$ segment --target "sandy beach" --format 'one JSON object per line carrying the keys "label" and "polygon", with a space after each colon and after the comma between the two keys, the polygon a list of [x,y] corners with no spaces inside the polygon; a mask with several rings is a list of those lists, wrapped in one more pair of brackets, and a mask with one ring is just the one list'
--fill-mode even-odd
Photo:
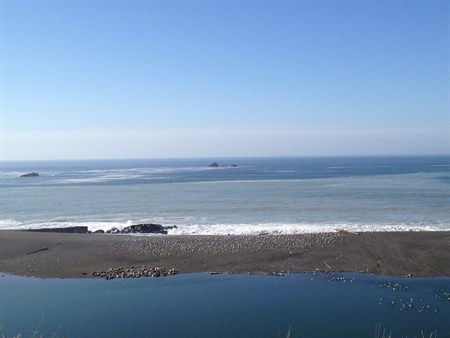
{"label": "sandy beach", "polygon": [[111,268],[139,266],[174,268],[181,273],[200,272],[239,273],[255,273],[266,274],[283,272],[313,272],[317,271],[350,272],[358,272],[396,276],[422,277],[437,276],[450,276],[450,232],[397,232],[353,233],[343,232],[294,235],[226,236],[166,236],[162,235],[140,236],[93,234],[71,234],[45,233],[2,230],[0,234],[0,272],[45,278],[91,277],[93,272],[107,270]]}

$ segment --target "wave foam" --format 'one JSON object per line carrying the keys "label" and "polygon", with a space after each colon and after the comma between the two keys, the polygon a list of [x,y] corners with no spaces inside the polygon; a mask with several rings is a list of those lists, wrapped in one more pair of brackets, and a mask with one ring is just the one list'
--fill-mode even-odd
{"label": "wave foam", "polygon": [[[242,223],[240,224],[183,224],[174,229],[168,231],[168,235],[231,235],[294,234],[321,233],[341,231],[342,230],[352,232],[387,232],[426,231],[450,231],[450,224],[433,225],[425,224],[354,224],[338,223],[334,224],[316,223],[262,223],[254,224]],[[122,229],[133,224],[146,223],[162,223],[167,226],[164,222],[150,221],[133,221],[129,220],[120,222],[116,221],[83,221],[79,222],[60,220],[41,222],[21,222],[11,219],[0,220],[0,230],[20,230],[44,228],[56,228],[82,226],[87,226],[90,231],[102,230],[106,231],[113,228]],[[177,222],[169,222],[172,224]]]}
{"label": "wave foam", "polygon": [[445,230],[450,231],[450,227],[443,228],[438,226],[422,225],[396,224],[387,224],[383,225],[369,224],[314,224],[306,223],[302,224],[270,223],[262,223],[258,224],[221,224],[201,225],[197,224],[181,226],[175,229],[169,231],[169,235],[250,235],[273,234],[295,234],[318,233],[334,232],[343,230],[351,232],[385,232],[396,231],[400,232],[411,231],[441,231]]}

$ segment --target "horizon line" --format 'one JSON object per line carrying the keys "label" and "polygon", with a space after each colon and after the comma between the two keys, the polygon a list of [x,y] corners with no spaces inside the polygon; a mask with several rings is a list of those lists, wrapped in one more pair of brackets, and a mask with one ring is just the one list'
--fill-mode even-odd
{"label": "horizon line", "polygon": [[445,154],[443,153],[438,153],[434,154],[369,154],[363,155],[359,154],[351,155],[297,155],[281,156],[275,155],[253,156],[224,156],[212,157],[208,156],[194,157],[153,157],[123,158],[68,158],[46,159],[0,159],[0,162],[37,162],[44,161],[48,162],[57,161],[134,161],[157,160],[211,160],[213,161],[223,159],[267,159],[271,158],[275,159],[306,158],[370,158],[383,157],[387,158],[398,157],[450,157],[450,153]]}

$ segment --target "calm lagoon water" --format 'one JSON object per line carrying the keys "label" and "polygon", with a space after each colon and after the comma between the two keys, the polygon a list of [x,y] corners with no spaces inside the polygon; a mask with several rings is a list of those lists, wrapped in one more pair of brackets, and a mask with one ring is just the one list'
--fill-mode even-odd
{"label": "calm lagoon water", "polygon": [[292,337],[373,337],[377,323],[394,337],[407,337],[421,336],[421,329],[428,338],[431,332],[437,332],[437,337],[450,337],[450,278],[407,279],[349,273],[343,274],[292,274],[282,277],[251,275],[224,275],[188,274],[162,278],[116,280],[86,279],[38,279],[9,276],[0,277],[0,320],[4,333],[11,335],[19,333],[29,336],[37,329],[40,334],[75,337],[286,337],[290,327]]}

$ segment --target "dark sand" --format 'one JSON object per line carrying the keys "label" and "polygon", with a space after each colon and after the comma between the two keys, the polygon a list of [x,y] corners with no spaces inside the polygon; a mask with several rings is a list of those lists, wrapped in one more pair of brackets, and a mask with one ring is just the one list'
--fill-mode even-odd
{"label": "dark sand", "polygon": [[0,271],[17,275],[41,277],[90,277],[92,272],[121,267],[125,268],[141,266],[175,268],[181,273],[198,272],[242,273],[260,273],[334,271],[357,272],[398,276],[450,276],[450,232],[395,232],[361,233],[357,234],[344,232],[321,234],[289,235],[229,236],[166,236],[162,235],[140,236],[92,234],[75,234],[43,233],[2,230],[0,234]]}

